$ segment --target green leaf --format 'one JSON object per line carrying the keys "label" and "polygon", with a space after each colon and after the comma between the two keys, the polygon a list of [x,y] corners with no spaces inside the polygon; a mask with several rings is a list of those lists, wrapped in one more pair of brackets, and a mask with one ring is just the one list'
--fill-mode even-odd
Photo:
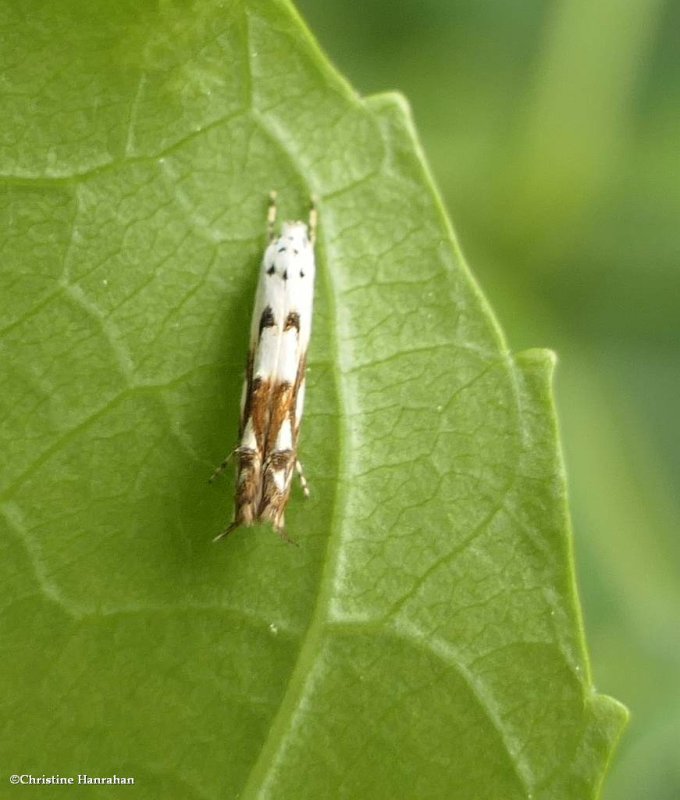
{"label": "green leaf", "polygon": [[[540,350],[513,357],[459,253],[423,161],[404,102],[396,95],[361,99],[333,72],[288,3],[260,0],[41,4],[28,14],[17,0],[1,6],[4,123],[0,131],[2,261],[0,295],[2,482],[3,783],[13,773],[135,777],[122,798],[490,798],[594,798],[626,712],[591,685],[575,591],[562,470],[550,386],[553,358]],[[286,547],[267,527],[240,531],[218,546],[210,540],[231,518],[231,485],[206,486],[212,468],[234,444],[248,323],[263,235],[267,191],[278,188],[285,217],[301,217],[311,191],[319,195],[321,216],[316,310],[301,453],[314,492],[308,504],[298,495],[291,502],[286,526],[301,547]],[[63,788],[40,787],[40,798],[62,797]],[[90,797],[119,797],[111,787],[93,788]]]}

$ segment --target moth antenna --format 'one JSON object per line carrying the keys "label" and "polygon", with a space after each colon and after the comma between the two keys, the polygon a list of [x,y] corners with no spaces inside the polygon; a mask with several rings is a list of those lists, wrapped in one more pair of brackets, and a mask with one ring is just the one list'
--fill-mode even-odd
{"label": "moth antenna", "polygon": [[314,194],[310,196],[310,205],[308,223],[309,236],[312,247],[315,245],[318,220],[318,197]]}
{"label": "moth antenna", "polygon": [[267,216],[267,233],[269,242],[273,241],[275,234],[274,230],[277,216],[277,207],[276,203],[277,197],[277,190],[271,190],[269,194],[269,202]]}
{"label": "moth antenna", "polygon": [[217,467],[212,474],[208,480],[208,483],[213,483],[224,471],[235,454],[237,449],[233,449],[226,457]]}

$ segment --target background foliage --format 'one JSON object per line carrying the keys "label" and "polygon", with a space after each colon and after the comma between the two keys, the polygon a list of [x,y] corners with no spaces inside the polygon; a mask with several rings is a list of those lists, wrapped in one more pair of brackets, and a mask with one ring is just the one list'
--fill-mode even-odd
{"label": "background foliage", "polygon": [[[3,637],[3,767],[49,771],[127,771],[140,777],[139,797],[298,796],[301,774],[310,795],[337,774],[348,796],[406,791],[451,797],[451,741],[457,744],[457,794],[465,798],[470,782],[488,797],[584,797],[597,782],[622,718],[619,707],[592,691],[573,596],[549,389],[550,359],[533,351],[513,359],[458,255],[420,163],[403,106],[392,96],[360,103],[296,26],[285,3],[247,2],[26,4],[4,0],[1,16],[4,125],[0,134],[2,177],[2,411]],[[617,136],[589,154],[591,123],[605,136],[627,104],[613,89],[634,78],[629,55],[640,51],[645,17],[627,18],[628,48],[618,42],[602,88],[568,159],[556,143],[591,81],[592,65],[582,58],[581,85],[558,102],[551,82],[573,74],[572,47],[561,35],[584,16],[567,5],[538,20],[513,8],[503,22],[534,43],[549,28],[543,71],[526,109],[517,108],[507,82],[532,80],[483,34],[504,20],[467,9],[481,35],[440,49],[439,70],[426,61],[453,30],[450,5],[367,6],[362,30],[345,29],[352,56],[367,30],[367,61],[386,70],[368,90],[394,84],[397,66],[425,81],[419,96],[443,96],[453,55],[471,65],[487,50],[485,64],[506,104],[494,113],[474,83],[454,87],[454,107],[471,132],[452,147],[450,124],[429,149],[443,155],[472,238],[478,219],[475,258],[499,270],[490,273],[516,337],[513,349],[552,342],[547,297],[567,296],[574,283],[559,259],[590,240],[575,235],[614,170]],[[322,253],[334,270],[321,271],[306,439],[317,494],[305,513],[291,509],[291,529],[312,525],[299,552],[272,544],[270,531],[253,531],[217,551],[208,540],[225,522],[224,495],[207,496],[203,480],[224,451],[236,410],[244,340],[261,237],[262,197],[273,184],[283,191],[287,215],[297,214],[312,187],[323,197]],[[573,426],[574,457],[616,437],[603,422],[612,415],[608,398],[593,406],[600,368],[570,376],[583,419]],[[612,510],[592,502],[600,470],[590,467],[586,508],[595,528]],[[347,7],[334,20],[329,6],[317,25],[332,24],[339,59]],[[671,599],[675,588],[660,554],[653,577]],[[631,557],[638,539],[622,506],[619,520]],[[546,164],[565,164],[560,183],[545,180]],[[542,313],[527,287],[546,286]],[[529,115],[531,136],[512,123]],[[656,622],[667,633],[663,596]],[[525,342],[518,320],[533,320]]]}
{"label": "background foliage", "polygon": [[671,0],[514,0],[399,0],[373,0],[351,5],[345,0],[300,0],[299,6],[330,55],[362,92],[397,87],[407,94],[437,181],[447,200],[461,243],[515,348],[547,344],[559,353],[557,395],[569,474],[579,576],[597,687],[626,702],[633,715],[603,793],[606,800],[675,800],[680,794],[680,636],[677,610],[680,606],[680,508],[677,487],[680,483],[678,320],[680,316],[680,60],[679,56],[680,4]]}

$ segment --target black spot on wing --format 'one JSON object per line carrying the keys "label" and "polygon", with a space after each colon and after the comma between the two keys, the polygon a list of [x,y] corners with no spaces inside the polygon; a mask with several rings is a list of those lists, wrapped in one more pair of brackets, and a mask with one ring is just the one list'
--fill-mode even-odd
{"label": "black spot on wing", "polygon": [[283,274],[282,272],[282,277],[285,282],[288,278],[288,275],[287,270],[284,270]]}
{"label": "black spot on wing", "polygon": [[288,315],[285,323],[284,330],[288,330],[293,328],[299,332],[300,328],[300,317],[297,312],[291,311]]}
{"label": "black spot on wing", "polygon": [[271,306],[267,305],[261,316],[259,326],[259,337],[261,337],[263,329],[275,326],[275,321],[273,313]]}
{"label": "black spot on wing", "polygon": [[267,270],[267,274],[269,275],[273,275],[275,272],[275,268],[274,264],[271,264],[269,268]]}

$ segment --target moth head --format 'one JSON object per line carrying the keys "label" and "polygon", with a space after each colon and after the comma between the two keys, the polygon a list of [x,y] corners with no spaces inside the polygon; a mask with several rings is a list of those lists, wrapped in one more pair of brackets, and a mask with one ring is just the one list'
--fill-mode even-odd
{"label": "moth head", "polygon": [[301,221],[285,221],[282,226],[279,238],[284,244],[290,243],[291,246],[299,250],[305,248],[310,247],[307,225]]}
{"label": "moth head", "polygon": [[309,238],[307,225],[300,221],[288,221],[283,223],[280,234],[270,243],[265,253],[263,267],[266,274],[272,278],[294,283],[303,282],[313,282],[314,272],[314,259],[313,248]]}

